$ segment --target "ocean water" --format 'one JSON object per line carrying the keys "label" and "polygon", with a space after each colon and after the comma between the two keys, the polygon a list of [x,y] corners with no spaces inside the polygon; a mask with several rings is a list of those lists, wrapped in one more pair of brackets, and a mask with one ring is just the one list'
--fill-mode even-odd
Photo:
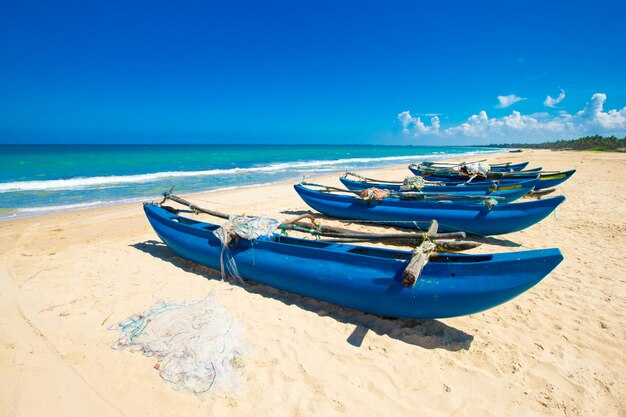
{"label": "ocean water", "polygon": [[499,152],[497,148],[445,147],[325,145],[0,145],[0,220],[66,210],[156,199],[172,186],[181,194],[286,181],[298,181],[305,177],[328,173],[360,170],[458,156]]}

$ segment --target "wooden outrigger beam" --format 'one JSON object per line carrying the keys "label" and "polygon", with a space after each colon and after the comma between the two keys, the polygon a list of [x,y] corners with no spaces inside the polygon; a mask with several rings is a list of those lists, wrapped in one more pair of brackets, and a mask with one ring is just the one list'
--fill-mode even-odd
{"label": "wooden outrigger beam", "polygon": [[[278,229],[304,232],[320,238],[328,238],[332,241],[339,242],[382,241],[391,241],[406,242],[412,244],[419,244],[427,240],[434,242],[438,249],[444,251],[460,251],[469,249],[479,246],[480,242],[453,240],[466,238],[465,232],[437,233],[437,227],[433,228],[432,224],[436,224],[436,220],[432,222],[428,232],[404,233],[394,233],[378,234],[319,224],[313,215],[307,213],[281,223]],[[231,215],[224,213],[207,209],[198,206],[181,197],[172,194],[171,190],[163,194],[164,197],[160,204],[163,205],[164,201],[171,200],[189,208],[196,213],[202,213],[227,220]],[[164,207],[170,211],[176,212],[179,210],[169,207]],[[301,221],[306,218],[311,224]]]}

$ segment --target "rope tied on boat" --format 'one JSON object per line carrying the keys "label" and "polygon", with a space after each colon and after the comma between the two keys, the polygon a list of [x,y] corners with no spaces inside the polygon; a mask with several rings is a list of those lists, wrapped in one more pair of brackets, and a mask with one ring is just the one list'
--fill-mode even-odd
{"label": "rope tied on boat", "polygon": [[493,197],[490,197],[486,199],[485,198],[484,202],[489,211],[490,210],[495,206],[499,203],[498,202],[497,199]]}
{"label": "rope tied on boat", "polygon": [[372,187],[367,189],[360,192],[359,195],[363,200],[381,200],[390,196],[390,191]]}
{"label": "rope tied on boat", "polygon": [[498,191],[500,184],[499,180],[494,180],[493,182],[492,180],[492,185],[489,189],[490,192]]}

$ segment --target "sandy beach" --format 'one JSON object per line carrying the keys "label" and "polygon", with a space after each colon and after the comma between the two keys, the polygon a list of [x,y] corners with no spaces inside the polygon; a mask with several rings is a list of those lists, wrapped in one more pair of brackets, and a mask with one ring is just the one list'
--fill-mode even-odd
{"label": "sandy beach", "polygon": [[[533,227],[514,234],[487,239],[473,253],[490,253],[558,246],[566,259],[547,278],[523,295],[499,307],[470,316],[441,320],[390,320],[257,285],[239,286],[220,280],[219,273],[181,259],[161,243],[146,220],[140,204],[61,213],[0,223],[0,416],[332,416],[626,416],[626,269],[622,261],[626,250],[626,153],[527,151],[490,157],[490,161],[523,161],[552,170],[578,169],[576,174],[556,190],[568,198],[552,215]],[[241,394],[211,390],[201,396],[175,390],[160,378],[151,357],[110,347],[119,335],[108,327],[162,299],[177,301],[201,299],[210,292],[242,325],[250,352],[242,357]],[[215,210],[285,219],[307,208],[288,183],[190,196],[192,201]],[[401,179],[409,173],[404,166],[362,173],[375,178]],[[316,182],[338,185],[337,175],[315,178]],[[360,347],[349,341],[355,332],[366,332]]]}

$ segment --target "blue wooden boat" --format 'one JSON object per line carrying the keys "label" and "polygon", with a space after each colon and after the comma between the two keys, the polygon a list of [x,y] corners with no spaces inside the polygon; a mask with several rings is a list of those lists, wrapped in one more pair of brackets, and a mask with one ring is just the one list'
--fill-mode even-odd
{"label": "blue wooden boat", "polygon": [[521,162],[523,163],[512,164],[514,163],[496,164],[490,165],[490,170],[496,172],[516,172],[521,171],[525,169],[529,163],[530,162]]}
{"label": "blue wooden boat", "polygon": [[[514,164],[510,162],[505,162],[507,163],[490,164],[490,171],[495,172],[516,172],[524,170],[530,162],[525,162]],[[457,163],[451,163],[432,161],[425,161],[420,164],[435,169],[441,168],[443,169],[458,166],[460,165]]]}
{"label": "blue wooden boat", "polygon": [[[564,182],[572,176],[577,171],[574,169],[566,171],[558,172],[528,172],[516,173],[490,172],[487,179],[483,178],[476,178],[472,180],[472,183],[492,180],[497,179],[501,181],[514,179],[515,180],[530,179],[535,178],[539,173],[539,181],[535,186],[535,190],[550,188],[554,187]],[[413,166],[409,166],[409,170],[415,174],[422,176],[429,181],[440,181],[451,184],[457,184],[465,182],[470,178],[466,176],[461,176],[455,173],[447,173],[440,170],[419,169]]]}
{"label": "blue wooden boat", "polygon": [[503,169],[490,169],[490,172],[498,172],[516,174],[538,173],[542,171],[543,167],[534,167],[536,168],[532,168],[514,171]]}
{"label": "blue wooden boat", "polygon": [[[241,277],[290,292],[366,312],[390,317],[407,318],[446,318],[476,313],[501,304],[521,294],[539,282],[563,260],[559,249],[548,249],[484,255],[439,254],[430,258],[413,287],[402,286],[402,276],[411,256],[411,252],[286,237],[276,234],[269,237],[262,237],[253,242],[242,238],[229,251]],[[163,209],[157,205],[147,204],[144,209],[148,219],[160,239],[182,258],[219,270],[222,245],[212,232],[220,226],[179,216]]]}
{"label": "blue wooden boat", "polygon": [[[543,167],[538,167],[520,170],[516,170],[514,171],[505,167],[490,167],[490,173],[495,173],[496,177],[498,173],[505,173],[516,174],[512,176],[534,173],[540,173],[543,169]],[[455,174],[457,173],[450,171],[451,167],[428,166],[424,168],[432,172],[441,172],[446,174],[450,173]]]}
{"label": "blue wooden boat", "polygon": [[543,172],[540,174],[539,181],[535,187],[535,190],[545,189],[554,187],[564,182],[572,176],[577,171],[574,169],[566,171],[558,172]]}
{"label": "blue wooden boat", "polygon": [[438,220],[440,231],[462,231],[483,236],[504,234],[519,231],[531,226],[545,218],[560,204],[566,199],[563,195],[546,199],[526,202],[498,204],[490,208],[484,204],[456,203],[450,202],[404,200],[389,198],[378,200],[364,200],[355,196],[335,194],[314,190],[298,184],[293,187],[306,204],[325,215],[336,218],[377,222],[404,227],[426,230],[431,219]]}
{"label": "blue wooden boat", "polygon": [[[473,179],[468,184],[469,177],[465,176],[448,176],[444,177],[429,175],[423,177],[426,181],[435,182],[439,182],[449,186],[454,186],[466,184],[467,185],[490,185],[497,181],[501,185],[510,185],[519,184],[520,181],[527,181],[532,179],[536,179],[539,181],[540,177],[540,173],[537,172],[532,175],[528,175],[521,177],[503,177],[495,179],[477,177]],[[414,174],[419,176],[410,168],[409,168]],[[534,188],[537,189],[538,181]]]}
{"label": "blue wooden boat", "polygon": [[[532,191],[538,180],[537,178],[530,180],[523,180],[516,183],[499,186],[495,180],[493,183],[448,185],[438,186],[424,186],[421,191],[426,195],[435,195],[439,194],[462,195],[492,197],[498,197],[503,199],[498,202],[512,202],[522,197]],[[367,181],[359,181],[353,180],[344,176],[339,179],[348,189],[356,191],[364,190],[371,187],[390,190],[399,193],[401,184],[395,184]]]}

